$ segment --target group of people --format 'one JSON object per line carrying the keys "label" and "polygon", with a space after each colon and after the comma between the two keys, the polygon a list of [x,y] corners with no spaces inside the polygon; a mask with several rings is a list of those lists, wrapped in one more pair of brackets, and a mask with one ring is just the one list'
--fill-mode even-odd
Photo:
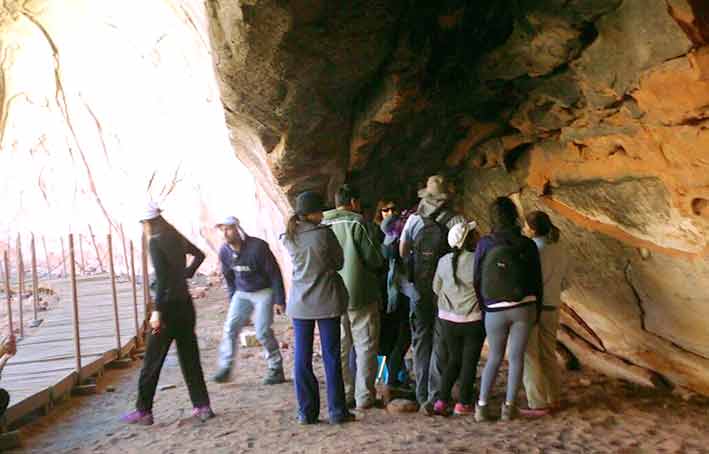
{"label": "group of people", "polygon": [[[489,397],[506,352],[509,362],[506,396],[501,409],[501,420],[510,420],[522,412],[529,416],[543,416],[559,408],[559,369],[555,353],[562,283],[568,266],[558,230],[545,213],[536,210],[520,220],[516,204],[506,196],[496,199],[489,208],[490,233],[482,236],[477,223],[454,211],[452,188],[442,175],[434,175],[419,193],[420,202],[411,210],[401,210],[394,198],[380,200],[371,221],[364,218],[358,190],[345,184],[334,193],[335,208],[326,211],[322,195],[307,191],[296,196],[294,212],[281,239],[291,259],[293,272],[287,301],[280,269],[266,241],[248,235],[234,216],[218,224],[226,241],[218,253],[230,300],[214,382],[221,383],[231,379],[240,331],[253,316],[257,337],[265,352],[268,368],[263,383],[272,386],[286,381],[279,345],[272,328],[274,313],[286,313],[293,323],[295,349],[293,374],[297,404],[297,421],[303,425],[319,422],[320,392],[312,361],[316,324],[319,332],[326,381],[329,422],[336,424],[355,420],[352,409],[364,411],[380,405],[375,386],[381,358],[387,371],[385,393],[412,391],[422,412],[428,415],[474,415],[475,421],[490,421]],[[178,356],[194,408],[194,416],[204,420],[213,417],[202,371],[194,329],[194,309],[186,283],[204,259],[205,255],[164,220],[158,207],[151,204],[142,219],[157,282],[144,365],[140,375],[137,408],[122,418],[127,423],[153,424],[152,403],[161,367],[173,338],[177,343]],[[489,351],[476,397],[475,388],[478,364],[486,338]],[[529,408],[517,409],[517,393],[524,383]],[[413,367],[406,367],[407,350],[412,349]],[[452,401],[454,383],[459,382],[458,402]],[[192,262],[186,267],[186,255],[192,255]]]}

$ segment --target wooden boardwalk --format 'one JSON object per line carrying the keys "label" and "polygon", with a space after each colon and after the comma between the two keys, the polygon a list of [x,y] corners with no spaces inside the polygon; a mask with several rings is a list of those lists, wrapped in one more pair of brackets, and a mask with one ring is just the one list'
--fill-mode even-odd
{"label": "wooden boardwalk", "polygon": [[[29,413],[39,410],[48,411],[54,402],[68,396],[74,387],[93,375],[100,374],[106,364],[128,354],[136,345],[136,328],[132,284],[124,279],[118,280],[116,285],[120,326],[120,350],[117,339],[110,277],[106,275],[78,278],[81,363],[80,374],[76,370],[77,366],[74,343],[73,310],[70,281],[66,279],[42,284],[53,289],[59,297],[59,302],[47,312],[41,312],[39,317],[45,319],[39,327],[25,330],[25,338],[18,341],[18,352],[7,364],[3,371],[0,386],[10,392],[11,400],[4,423],[6,427]],[[144,317],[144,303],[141,289],[138,289],[138,317],[141,328]]]}

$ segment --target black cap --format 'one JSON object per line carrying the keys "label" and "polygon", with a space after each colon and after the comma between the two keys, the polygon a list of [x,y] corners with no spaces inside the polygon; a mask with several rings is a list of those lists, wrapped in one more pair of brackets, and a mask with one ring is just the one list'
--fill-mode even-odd
{"label": "black cap", "polygon": [[309,214],[323,211],[323,200],[320,194],[312,191],[308,191],[301,193],[296,197],[295,206],[295,213],[302,216]]}

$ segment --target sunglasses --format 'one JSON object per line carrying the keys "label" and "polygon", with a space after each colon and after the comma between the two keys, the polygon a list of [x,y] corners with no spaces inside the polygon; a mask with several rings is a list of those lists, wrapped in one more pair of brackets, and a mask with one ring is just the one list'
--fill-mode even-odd
{"label": "sunglasses", "polygon": [[381,212],[391,212],[395,210],[395,207],[385,207],[381,209]]}

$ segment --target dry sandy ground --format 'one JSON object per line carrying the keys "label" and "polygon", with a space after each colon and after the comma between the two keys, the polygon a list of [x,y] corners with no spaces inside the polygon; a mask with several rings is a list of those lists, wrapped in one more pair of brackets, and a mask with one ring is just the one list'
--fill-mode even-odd
{"label": "dry sandy ground", "polygon": [[[265,365],[257,348],[240,351],[240,367],[233,383],[222,385],[209,383],[211,398],[218,417],[203,424],[190,420],[190,404],[174,352],[169,355],[159,386],[176,385],[174,389],[159,391],[155,403],[155,425],[149,428],[121,425],[117,418],[134,405],[139,363],[132,369],[108,372],[101,381],[99,393],[94,396],[75,398],[59,406],[49,415],[22,428],[23,449],[14,452],[57,453],[248,453],[441,453],[473,452],[492,453],[700,453],[709,452],[709,420],[707,399],[694,398],[687,400],[642,389],[585,372],[567,372],[564,381],[564,398],[570,407],[558,415],[535,420],[519,420],[505,424],[497,422],[477,425],[470,417],[430,418],[416,414],[398,415],[372,409],[354,423],[335,427],[325,424],[303,427],[296,424],[294,391],[291,383],[269,387],[260,384]],[[199,319],[198,326],[203,362],[208,377],[215,371],[215,356],[226,307],[222,290],[212,290],[209,299],[197,301]],[[280,340],[292,345],[287,320],[280,317],[276,329]],[[287,370],[291,370],[293,350],[284,348]],[[115,392],[105,392],[107,384],[116,388]],[[327,417],[324,408],[320,418]],[[499,384],[496,395],[501,396]]]}

